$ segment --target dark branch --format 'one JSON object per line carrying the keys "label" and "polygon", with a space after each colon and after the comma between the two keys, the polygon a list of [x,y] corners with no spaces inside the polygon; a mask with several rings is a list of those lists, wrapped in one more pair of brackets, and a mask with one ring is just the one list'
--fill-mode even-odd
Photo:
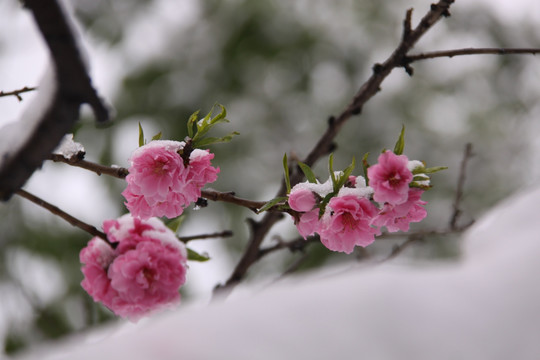
{"label": "dark branch", "polygon": [[23,99],[21,95],[20,94],[33,91],[37,89],[37,87],[26,87],[26,86],[20,89],[7,92],[1,91],[0,92],[0,97],[14,96],[19,100],[17,101],[22,101]]}
{"label": "dark branch", "polygon": [[70,159],[68,159],[61,155],[57,154],[51,154],[48,159],[57,162],[62,162],[74,166],[86,169],[91,171],[99,175],[105,174],[106,175],[112,176],[117,178],[124,179],[129,173],[127,169],[122,167],[114,167],[106,166],[75,157]]}
{"label": "dark branch", "polygon": [[[38,94],[41,98],[29,108],[37,113],[35,118],[23,118],[19,122],[9,125],[9,132],[6,128],[2,133],[6,136],[14,136],[14,134],[26,134],[19,139],[12,139],[9,148],[3,149],[0,155],[0,199],[5,200],[9,199],[14,192],[22,187],[27,180],[57,146],[61,139],[72,127],[79,117],[79,106],[85,102],[91,106],[98,121],[107,121],[109,117],[108,109],[97,95],[80,54],[72,27],[59,3],[55,0],[25,0],[25,5],[32,13],[40,31],[49,49],[54,67],[53,89],[46,94]],[[3,139],[4,143],[9,139]]]}
{"label": "dark branch", "polygon": [[330,123],[328,129],[311,151],[303,163],[311,166],[320,158],[328,153],[332,147],[333,140],[343,125],[354,115],[360,114],[365,103],[380,91],[380,86],[393,69],[405,66],[404,60],[409,52],[420,38],[442,17],[446,15],[453,0],[441,0],[436,5],[432,6],[430,11],[424,16],[416,28],[411,29],[410,22],[410,18],[412,14],[412,9],[408,9],[404,22],[404,27],[401,42],[391,55],[381,64],[375,64],[373,68],[373,73],[360,89],[346,109]]}
{"label": "dark branch", "polygon": [[54,205],[53,205],[38,197],[22,189],[19,189],[14,193],[44,208],[49,211],[53,214],[60,217],[72,225],[81,229],[93,236],[96,236],[101,238],[108,242],[106,234],[100,231],[93,226],[83,222],[80,220],[68,214]]}
{"label": "dark branch", "polygon": [[462,211],[460,208],[461,201],[463,196],[463,190],[466,177],[466,172],[467,164],[469,160],[473,155],[472,150],[472,144],[467,142],[465,149],[459,172],[458,180],[455,197],[453,205],[453,211],[452,215],[450,219],[450,229],[458,229],[457,223]]}
{"label": "dark branch", "polygon": [[420,53],[420,54],[406,56],[404,60],[404,66],[413,62],[422,60],[446,57],[452,58],[456,56],[489,54],[496,55],[523,54],[530,54],[534,55],[540,53],[540,49],[536,48],[464,48],[462,49],[458,49],[438,51]]}
{"label": "dark branch", "polygon": [[189,236],[183,236],[179,237],[179,240],[185,243],[186,243],[193,240],[198,240],[222,237],[220,238],[231,237],[233,236],[233,232],[229,230],[209,234],[205,234]]}
{"label": "dark branch", "polygon": [[274,245],[267,247],[259,249],[257,259],[260,259],[265,256],[276,251],[286,248],[293,252],[299,251],[303,251],[309,245],[319,240],[319,236],[309,236],[306,241],[303,237],[299,237],[293,240],[289,241],[279,241]]}
{"label": "dark branch", "polygon": [[258,209],[262,208],[267,202],[262,202],[249,200],[241,198],[235,196],[234,192],[219,192],[211,189],[201,190],[201,196],[206,199],[214,201],[218,201],[230,203],[245,207],[251,210],[256,213],[258,212]]}

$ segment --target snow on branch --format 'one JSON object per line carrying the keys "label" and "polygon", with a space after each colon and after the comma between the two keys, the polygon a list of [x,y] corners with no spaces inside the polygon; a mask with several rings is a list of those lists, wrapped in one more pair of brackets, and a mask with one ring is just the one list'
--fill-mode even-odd
{"label": "snow on branch", "polygon": [[109,110],[97,93],[93,86],[77,44],[77,40],[69,19],[57,0],[26,0],[24,4],[32,13],[40,31],[50,51],[52,65],[41,84],[36,98],[18,122],[10,124],[1,129],[0,144],[0,198],[6,200],[19,189],[57,146],[61,139],[72,127],[79,117],[79,106],[84,103],[90,104],[97,121],[104,122],[109,120]]}

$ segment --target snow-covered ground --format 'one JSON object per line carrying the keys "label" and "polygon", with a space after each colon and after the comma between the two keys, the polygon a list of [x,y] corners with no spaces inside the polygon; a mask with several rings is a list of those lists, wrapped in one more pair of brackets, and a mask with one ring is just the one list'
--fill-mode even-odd
{"label": "snow-covered ground", "polygon": [[132,360],[153,358],[162,360],[183,358],[190,359],[368,359],[538,359],[540,355],[540,310],[540,285],[538,281],[540,246],[540,224],[536,210],[540,201],[540,188],[526,190],[502,203],[481,219],[463,236],[464,257],[461,262],[450,264],[401,265],[389,264],[367,268],[350,268],[331,275],[318,274],[297,278],[276,285],[256,294],[195,309],[186,308],[149,319],[138,324],[118,324],[81,336],[74,337],[62,343],[35,350],[20,359],[67,359],[128,358]]}

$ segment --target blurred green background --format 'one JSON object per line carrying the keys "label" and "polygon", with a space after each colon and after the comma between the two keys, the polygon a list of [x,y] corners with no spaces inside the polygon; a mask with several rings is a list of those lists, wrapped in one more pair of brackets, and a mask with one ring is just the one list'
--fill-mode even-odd
{"label": "blurred green background", "polygon": [[[126,167],[129,154],[137,145],[137,125],[140,121],[148,137],[162,130],[163,138],[181,140],[186,136],[185,124],[190,114],[199,108],[204,114],[217,102],[226,106],[231,123],[218,128],[214,135],[223,135],[233,130],[242,133],[230,143],[211,147],[222,173],[212,188],[255,200],[272,199],[282,179],[281,159],[285,152],[304,158],[325,130],[328,117],[339,113],[370,74],[373,63],[383,61],[399,42],[405,9],[415,6],[414,24],[428,10],[429,1],[225,0],[176,1],[168,0],[75,0],[71,3],[81,31],[96,85],[107,95],[117,114],[113,125],[97,129],[88,111],[75,130],[75,139],[86,147],[87,159]],[[448,225],[464,145],[472,141],[475,155],[468,168],[464,198],[462,224],[472,220],[517,189],[538,181],[538,130],[540,63],[536,56],[469,56],[416,62],[412,79],[399,68],[382,84],[382,91],[366,105],[362,114],[348,122],[336,140],[335,168],[341,168],[370,151],[372,163],[382,148],[392,148],[403,123],[406,127],[405,155],[424,161],[430,166],[445,165],[450,169],[433,176],[434,189],[425,194],[429,218],[412,229],[444,229]],[[79,285],[82,279],[78,255],[90,236],[16,197],[0,207],[0,332],[6,353],[14,353],[33,344],[84,330],[113,319],[110,311],[92,302]],[[492,6],[457,1],[449,18],[436,25],[418,45],[416,51],[471,47],[540,47],[539,23],[532,17],[504,17]],[[182,291],[184,302],[205,303],[214,285],[227,279],[249,237],[245,219],[258,217],[239,207],[213,202],[199,211],[188,210],[181,236],[232,229],[234,238],[198,241],[192,247],[213,257],[209,263],[191,265],[193,273]],[[120,192],[126,187],[122,180],[102,177],[60,164],[46,164],[28,184],[28,188],[94,225],[126,212]],[[402,259],[456,261],[459,257],[459,240],[456,236],[431,237],[402,253]],[[279,276],[299,255],[284,251],[271,255],[253,267],[247,282],[265,284]],[[309,247],[307,260],[298,272],[326,265],[357,261],[364,253],[349,256],[331,253],[317,243]],[[265,243],[293,239],[298,235],[288,218],[271,231]],[[378,241],[366,249],[372,259],[384,258],[403,237]],[[14,1],[0,17],[18,16],[25,11]],[[327,179],[327,159],[322,159],[315,168],[316,175]],[[0,42],[0,57],[11,57],[2,45],[11,34],[3,33]]]}

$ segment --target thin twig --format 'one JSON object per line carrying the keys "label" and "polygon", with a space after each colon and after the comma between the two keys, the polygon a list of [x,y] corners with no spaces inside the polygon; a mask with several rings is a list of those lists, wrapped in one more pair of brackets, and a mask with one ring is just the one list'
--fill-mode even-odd
{"label": "thin twig", "polygon": [[86,169],[91,171],[99,175],[105,174],[111,176],[118,178],[123,179],[130,173],[127,169],[122,167],[114,167],[106,166],[92,162],[77,158],[66,159],[63,155],[55,154],[51,154],[48,159],[57,162],[62,162],[74,166]]}
{"label": "thin twig", "polygon": [[473,148],[471,143],[467,143],[466,145],[461,163],[455,197],[453,205],[453,212],[451,216],[449,226],[451,230],[458,228],[457,223],[460,216],[462,212],[460,208],[461,201],[463,197],[463,191],[466,175],[467,164],[470,158],[473,156],[472,149]]}
{"label": "thin twig", "polygon": [[20,89],[6,92],[2,91],[0,91],[0,97],[15,96],[18,100],[19,102],[23,100],[22,96],[20,94],[33,91],[37,89],[37,87],[26,87],[26,86]]}
{"label": "thin twig", "polygon": [[185,243],[186,243],[193,240],[197,240],[222,237],[220,238],[231,237],[233,236],[233,232],[230,230],[225,230],[225,231],[207,234],[194,235],[190,236],[183,236],[179,237],[179,240]]}
{"label": "thin twig", "polygon": [[241,198],[235,196],[234,192],[220,192],[211,189],[201,190],[201,196],[206,199],[214,201],[218,201],[230,203],[242,206],[247,208],[251,210],[256,213],[258,213],[258,209],[262,208],[267,202],[254,201]]}
{"label": "thin twig", "polygon": [[427,59],[431,59],[443,57],[447,57],[451,58],[455,56],[488,54],[497,55],[520,54],[530,54],[534,55],[540,53],[540,48],[463,48],[461,49],[446,50],[427,52],[406,56],[404,60],[405,64],[409,64],[413,62]]}
{"label": "thin twig", "polygon": [[279,241],[274,245],[267,247],[259,249],[257,259],[260,259],[265,256],[273,252],[286,248],[293,252],[300,251],[304,251],[305,247],[306,247],[310,244],[315,242],[319,240],[319,236],[310,236],[306,239],[299,237],[290,241]]}
{"label": "thin twig", "polygon": [[101,238],[108,242],[106,234],[100,231],[93,226],[86,223],[74,217],[60,209],[56,206],[51,204],[40,198],[22,189],[19,189],[14,193],[44,208],[49,211],[53,214],[60,217],[72,225],[81,229],[93,236],[96,236]]}

